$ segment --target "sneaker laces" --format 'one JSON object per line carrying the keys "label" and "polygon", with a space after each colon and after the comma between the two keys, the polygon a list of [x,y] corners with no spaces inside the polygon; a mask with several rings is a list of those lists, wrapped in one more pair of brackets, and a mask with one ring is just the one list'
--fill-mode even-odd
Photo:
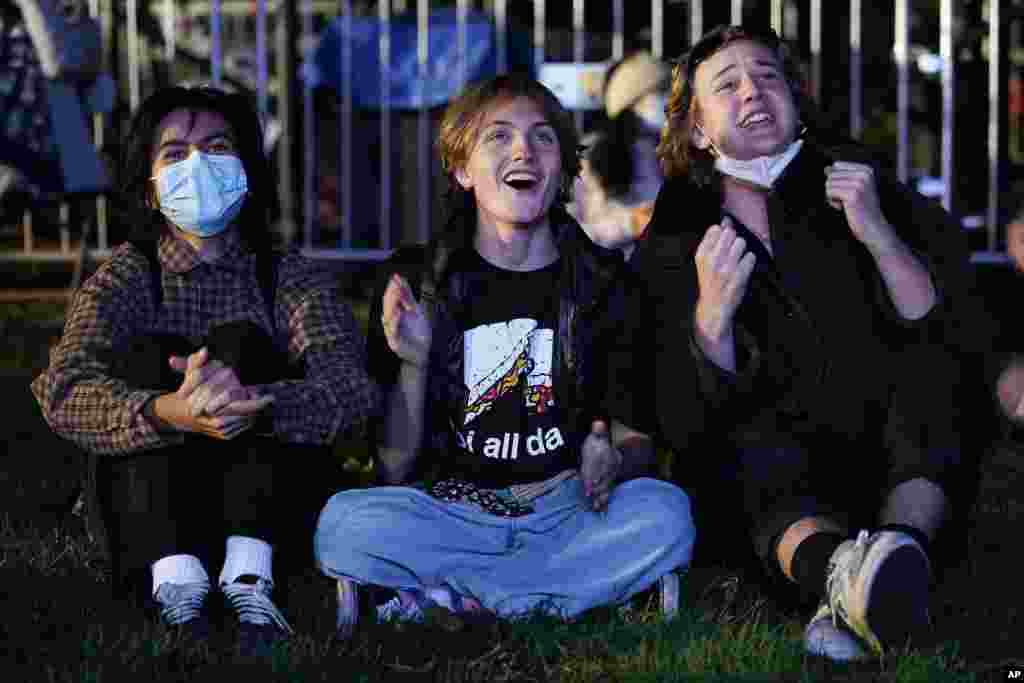
{"label": "sneaker laces", "polygon": [[198,618],[201,614],[202,607],[209,590],[209,581],[182,583],[162,582],[156,591],[155,598],[161,604],[160,615],[163,621],[170,625],[180,625]]}
{"label": "sneaker laces", "polygon": [[[856,539],[842,554],[838,560],[830,560],[826,582],[826,590],[828,602],[834,626],[839,627],[839,619],[842,615],[845,623],[846,610],[838,596],[848,593],[849,585],[836,585],[848,583],[850,576],[849,567],[859,555],[861,559],[866,552],[870,535],[867,530],[861,530]],[[848,540],[844,545],[850,544]]]}
{"label": "sneaker laces", "polygon": [[261,577],[251,584],[236,581],[221,587],[231,606],[238,614],[240,623],[245,624],[265,625],[271,623],[290,634],[295,633],[279,610],[269,597],[273,583]]}

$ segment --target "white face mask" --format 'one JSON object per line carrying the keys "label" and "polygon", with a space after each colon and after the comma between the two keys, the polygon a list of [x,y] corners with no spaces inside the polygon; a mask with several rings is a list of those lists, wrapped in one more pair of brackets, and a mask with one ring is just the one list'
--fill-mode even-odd
{"label": "white face mask", "polygon": [[224,231],[241,210],[248,188],[246,175],[241,161],[237,156],[203,153],[195,149],[186,159],[163,167],[155,177],[161,212],[173,223],[183,230],[200,237],[211,237]]}
{"label": "white face mask", "polygon": [[771,188],[782,173],[799,151],[803,143],[803,139],[792,142],[782,153],[763,156],[748,160],[735,159],[722,154],[713,143],[711,145],[716,154],[714,166],[720,173],[767,189]]}

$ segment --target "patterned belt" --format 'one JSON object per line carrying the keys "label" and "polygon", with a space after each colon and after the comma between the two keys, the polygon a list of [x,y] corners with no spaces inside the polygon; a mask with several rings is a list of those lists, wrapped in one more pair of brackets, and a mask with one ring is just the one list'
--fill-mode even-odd
{"label": "patterned belt", "polygon": [[530,502],[555,489],[563,482],[577,475],[577,469],[567,469],[548,479],[496,489],[482,488],[471,482],[456,478],[449,478],[437,481],[425,491],[438,499],[448,502],[460,502],[474,505],[486,512],[500,516],[517,517],[535,512]]}

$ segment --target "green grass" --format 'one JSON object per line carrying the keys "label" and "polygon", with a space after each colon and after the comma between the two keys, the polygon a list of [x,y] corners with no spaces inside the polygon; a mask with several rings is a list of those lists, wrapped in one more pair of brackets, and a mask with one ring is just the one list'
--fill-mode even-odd
{"label": "green grass", "polygon": [[[207,645],[183,642],[177,634],[109,595],[108,562],[103,550],[78,517],[33,512],[33,505],[69,475],[69,469],[40,463],[38,474],[25,466],[0,468],[0,496],[14,513],[0,514],[0,681],[147,681],[210,680],[339,681],[560,681],[586,683],[594,681],[872,681],[892,683],[1006,680],[1005,671],[1024,655],[1020,647],[1022,592],[1007,555],[1019,550],[1012,540],[1018,538],[1020,457],[1007,452],[990,464],[975,513],[976,529],[969,542],[972,564],[939,586],[935,601],[937,640],[863,664],[842,666],[804,655],[800,639],[806,615],[775,603],[737,573],[726,568],[696,568],[684,577],[683,613],[666,623],[649,600],[624,613],[612,608],[596,609],[571,624],[541,617],[452,633],[433,623],[421,626],[363,625],[349,642],[336,642],[333,636],[334,603],[331,583],[312,568],[281,586],[289,601],[285,609],[297,635],[278,646],[269,661],[240,663],[231,652],[235,628],[227,617]],[[36,305],[1,309],[0,321],[25,333],[19,354],[0,355],[0,369],[22,372],[45,365],[47,343],[60,329],[27,332],[60,314],[59,307]],[[346,469],[366,476],[370,463],[364,444],[353,442],[338,445],[337,454]],[[366,306],[356,306],[357,317],[366,325]]]}

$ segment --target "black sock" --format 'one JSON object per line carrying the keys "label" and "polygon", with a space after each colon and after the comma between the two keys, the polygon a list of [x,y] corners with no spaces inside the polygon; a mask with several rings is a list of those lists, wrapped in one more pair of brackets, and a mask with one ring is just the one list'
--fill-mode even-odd
{"label": "black sock", "polygon": [[827,565],[836,548],[846,539],[843,535],[833,532],[815,532],[800,542],[794,553],[791,564],[792,577],[796,582],[804,595],[819,598],[824,595]]}
{"label": "black sock", "polygon": [[918,528],[904,524],[892,523],[890,524],[884,524],[879,527],[877,531],[896,531],[905,533],[915,540],[919,544],[926,556],[929,556],[930,546],[930,540],[926,534]]}

